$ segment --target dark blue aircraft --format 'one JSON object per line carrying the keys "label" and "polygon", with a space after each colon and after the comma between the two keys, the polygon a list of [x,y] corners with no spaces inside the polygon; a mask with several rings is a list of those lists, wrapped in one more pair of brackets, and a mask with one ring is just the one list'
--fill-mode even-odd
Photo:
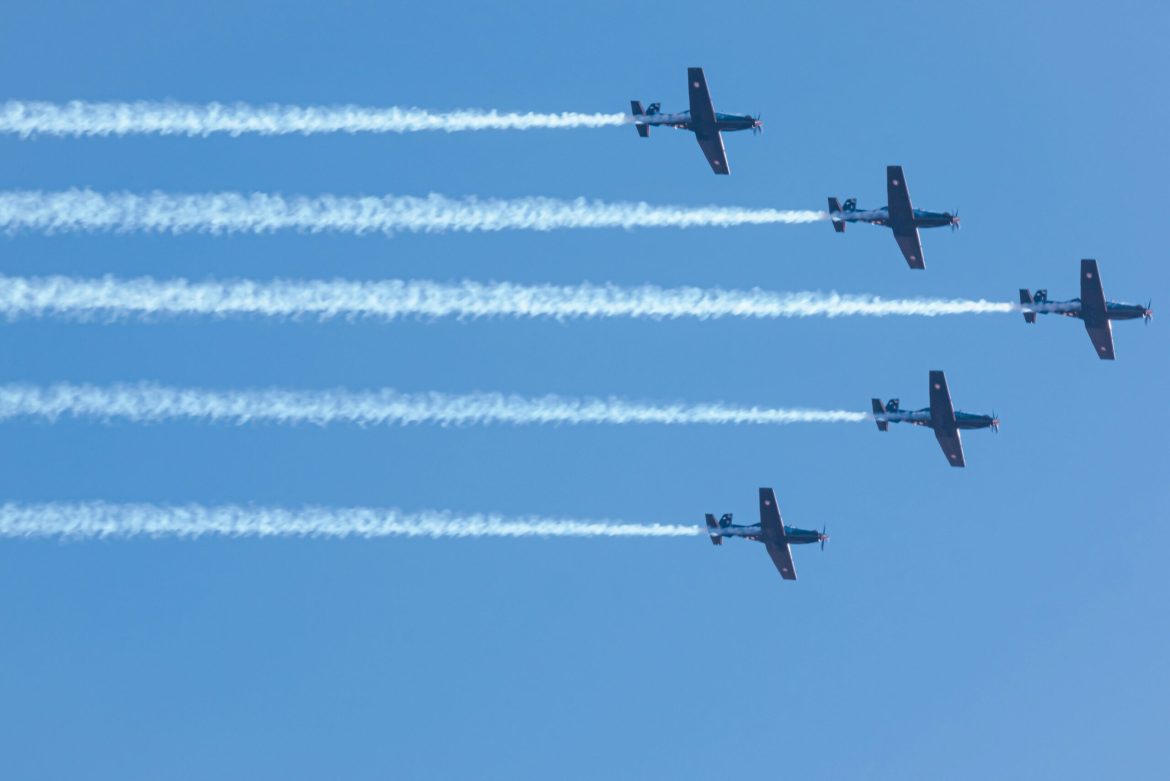
{"label": "dark blue aircraft", "polygon": [[880,399],[872,399],[873,415],[879,431],[887,432],[889,423],[907,422],[916,425],[932,428],[939,443],[951,466],[964,467],[965,463],[960,433],[961,429],[991,428],[998,431],[999,420],[994,414],[989,416],[954,411],[944,371],[930,371],[929,376],[930,387],[929,391],[930,407],[913,411],[901,410],[899,399],[892,399],[883,407]]}
{"label": "dark blue aircraft", "polygon": [[713,544],[721,545],[724,537],[739,537],[764,543],[767,551],[783,579],[796,580],[796,574],[790,548],[794,544],[820,543],[823,551],[824,543],[829,539],[825,531],[805,530],[783,524],[773,488],[759,488],[760,525],[733,525],[732,514],[724,514],[717,523],[713,514],[705,515],[709,534]]}
{"label": "dark blue aircraft", "polygon": [[688,82],[690,110],[678,113],[661,113],[659,103],[653,103],[644,111],[640,101],[631,101],[631,111],[639,137],[648,138],[651,126],[664,126],[693,131],[702,150],[715,174],[725,175],[730,173],[721,133],[749,129],[758,132],[762,129],[762,122],[757,116],[715,113],[702,67],[688,68]]}
{"label": "dark blue aircraft", "polygon": [[1046,290],[1038,290],[1034,296],[1026,289],[1020,289],[1021,308],[1026,323],[1035,323],[1037,314],[1057,314],[1081,319],[1099,357],[1104,360],[1111,360],[1115,358],[1111,321],[1143,318],[1147,323],[1152,317],[1152,310],[1149,304],[1145,306],[1106,301],[1096,261],[1091,259],[1082,259],[1080,280],[1081,297],[1067,301],[1049,302]]}
{"label": "dark blue aircraft", "polygon": [[888,205],[874,210],[858,210],[855,198],[847,199],[843,207],[835,196],[828,199],[829,212],[835,232],[842,233],[849,222],[865,222],[891,228],[898,245],[911,269],[925,269],[924,257],[918,229],[950,225],[954,231],[960,224],[958,213],[934,212],[913,208],[901,166],[887,166]]}

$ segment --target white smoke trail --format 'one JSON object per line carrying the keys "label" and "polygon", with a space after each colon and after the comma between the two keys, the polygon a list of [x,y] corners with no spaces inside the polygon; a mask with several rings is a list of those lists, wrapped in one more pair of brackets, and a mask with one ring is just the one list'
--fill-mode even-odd
{"label": "white smoke trail", "polygon": [[1019,312],[1018,304],[963,299],[898,299],[813,292],[779,293],[760,290],[600,286],[587,284],[567,286],[464,282],[452,284],[418,281],[277,280],[270,282],[243,280],[194,283],[184,279],[175,280],[53,277],[27,278],[0,276],[0,315],[7,318],[61,316],[84,320],[97,317],[112,319],[176,315],[296,317],[398,319],[412,316],[425,318],[546,317],[559,319],[623,317],[660,319],[783,318],[865,316],[933,316]]}
{"label": "white smoke trail", "polygon": [[388,389],[364,392],[338,390],[302,391],[280,389],[215,391],[195,388],[177,388],[145,383],[106,386],[63,384],[40,386],[20,384],[0,385],[0,421],[20,417],[44,418],[54,422],[60,417],[91,418],[147,423],[184,419],[241,424],[250,423],[392,425],[431,424],[454,426],[481,424],[541,425],[552,424],[662,424],[666,425],[719,424],[772,425],[823,422],[861,422],[869,419],[869,414],[849,411],[730,406],[719,403],[693,405],[636,403],[614,398],[570,398],[551,395],[531,398],[495,393],[448,394],[436,393],[407,394]]}
{"label": "white smoke trail", "polygon": [[0,505],[0,538],[47,538],[70,539],[158,537],[196,538],[206,536],[271,538],[276,537],[355,538],[413,537],[438,538],[606,537],[611,538],[696,536],[703,530],[699,526],[668,524],[635,524],[606,521],[597,522],[537,517],[509,518],[493,514],[459,514],[439,511],[405,512],[397,509],[308,507],[297,509],[232,505],[211,506],[189,505],[115,504],[102,502],[29,504],[7,503]]}
{"label": "white smoke trail", "polygon": [[37,135],[62,136],[97,136],[141,134],[208,136],[213,134],[306,135],[329,133],[402,133],[424,131],[458,132],[463,131],[592,128],[619,126],[633,121],[624,113],[522,113],[491,110],[458,110],[450,112],[433,112],[418,108],[343,106],[309,106],[229,104],[193,104],[166,102],[84,102],[8,101],[0,104],[0,133],[29,137]]}
{"label": "white smoke trail", "polygon": [[368,233],[529,230],[544,231],[575,228],[702,227],[804,223],[827,219],[825,212],[725,207],[654,206],[644,202],[609,202],[532,197],[509,200],[468,198],[455,200],[440,195],[364,197],[294,197],[257,193],[166,194],[101,193],[75,189],[57,192],[27,191],[0,191],[0,228],[9,232],[32,230],[50,233],[72,231],[244,233],[267,233],[277,231]]}

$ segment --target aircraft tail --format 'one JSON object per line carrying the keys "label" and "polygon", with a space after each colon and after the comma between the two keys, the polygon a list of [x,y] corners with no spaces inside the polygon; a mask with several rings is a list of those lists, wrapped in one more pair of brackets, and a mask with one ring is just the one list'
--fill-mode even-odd
{"label": "aircraft tail", "polygon": [[882,404],[881,400],[877,398],[872,398],[872,407],[875,418],[875,422],[879,430],[884,432],[888,431],[889,421],[884,419],[885,409]]}
{"label": "aircraft tail", "polygon": [[835,197],[828,197],[828,203],[830,216],[832,220],[833,227],[836,232],[841,233],[845,231],[846,225],[844,221],[838,219],[833,215],[840,213],[842,210],[839,200]]}
{"label": "aircraft tail", "polygon": [[[632,114],[636,117],[646,115],[641,102],[636,100],[631,102],[631,108]],[[640,137],[646,138],[649,136],[650,126],[644,123],[639,122],[635,122],[636,129]]]}
{"label": "aircraft tail", "polygon": [[[706,523],[712,544],[717,545],[722,545],[722,535],[720,531],[720,524],[716,522],[714,514],[705,514]],[[730,518],[726,514],[723,518]]]}
{"label": "aircraft tail", "polygon": [[[1019,289],[1021,306],[1028,307],[1034,303],[1032,295],[1028,289]],[[1025,309],[1023,315],[1026,323],[1032,324],[1036,322],[1036,312]]]}

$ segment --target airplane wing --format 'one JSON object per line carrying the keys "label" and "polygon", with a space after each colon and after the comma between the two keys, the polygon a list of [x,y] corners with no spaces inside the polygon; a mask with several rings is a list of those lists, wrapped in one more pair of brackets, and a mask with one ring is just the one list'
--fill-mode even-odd
{"label": "airplane wing", "polygon": [[783,579],[790,580],[795,580],[797,578],[791,553],[790,547],[785,541],[779,544],[766,543],[766,549],[778,571],[779,571]]}
{"label": "airplane wing", "polygon": [[902,168],[901,166],[887,166],[887,175],[888,207],[891,223],[906,223],[913,224],[914,219],[912,207]]}
{"label": "airplane wing", "polygon": [[935,434],[938,441],[951,466],[956,467],[965,467],[965,463],[960,433],[957,427],[949,431],[945,432],[936,429]]}
{"label": "airplane wing", "polygon": [[1096,350],[1099,357],[1104,360],[1115,360],[1114,345],[1112,335],[1111,321],[1106,320],[1102,325],[1096,326],[1090,325],[1088,321],[1085,322],[1086,330]]}
{"label": "airplane wing", "polygon": [[704,136],[696,133],[696,137],[703,152],[714,173],[722,175],[730,174],[729,167],[721,134],[717,131],[711,136]]}
{"label": "airplane wing", "polygon": [[691,127],[706,158],[714,173],[722,175],[729,174],[729,168],[721,135],[717,128],[715,113],[704,73],[702,68],[688,68],[688,88],[690,108]]}
{"label": "airplane wing", "polygon": [[761,528],[762,536],[767,550],[782,578],[795,581],[796,576],[794,564],[773,488],[759,488]]}
{"label": "airplane wing", "polygon": [[688,68],[688,86],[691,120],[700,129],[710,128],[713,132],[715,124],[715,113],[704,73],[702,68]]}
{"label": "airplane wing", "polygon": [[895,226],[893,230],[895,239],[908,264],[912,269],[919,270],[925,269],[924,257],[918,228],[912,225],[908,227]]}
{"label": "airplane wing", "polygon": [[960,433],[957,426],[954,410],[944,371],[929,371],[929,393],[931,416],[931,424],[937,439],[950,464],[956,467],[965,466]]}
{"label": "airplane wing", "polygon": [[1115,359],[1111,323],[1108,318],[1106,302],[1096,260],[1084,259],[1081,262],[1081,309],[1084,325],[1099,357],[1104,360],[1111,360]]}
{"label": "airplane wing", "polygon": [[889,223],[900,249],[911,268],[920,270],[925,268],[923,253],[918,230],[914,221],[913,209],[903,171],[901,166],[887,166],[887,186]]}

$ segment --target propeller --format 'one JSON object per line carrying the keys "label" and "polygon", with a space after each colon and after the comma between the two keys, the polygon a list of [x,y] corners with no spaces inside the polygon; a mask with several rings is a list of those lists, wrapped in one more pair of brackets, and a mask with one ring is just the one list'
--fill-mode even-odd
{"label": "propeller", "polygon": [[994,432],[998,434],[1000,423],[1000,421],[997,414],[993,410],[992,416],[991,427]]}
{"label": "propeller", "polygon": [[953,232],[960,229],[961,227],[959,212],[956,208],[953,213],[950,224]]}
{"label": "propeller", "polygon": [[827,534],[827,523],[823,528],[820,538],[820,542],[821,550],[824,551],[825,543],[829,538]]}
{"label": "propeller", "polygon": [[1148,325],[1151,319],[1153,314],[1152,309],[1152,299],[1150,299],[1143,313],[1143,319],[1145,324]]}
{"label": "propeller", "polygon": [[753,136],[762,133],[763,127],[763,123],[761,118],[762,114],[757,114],[754,119],[752,128],[753,132]]}

